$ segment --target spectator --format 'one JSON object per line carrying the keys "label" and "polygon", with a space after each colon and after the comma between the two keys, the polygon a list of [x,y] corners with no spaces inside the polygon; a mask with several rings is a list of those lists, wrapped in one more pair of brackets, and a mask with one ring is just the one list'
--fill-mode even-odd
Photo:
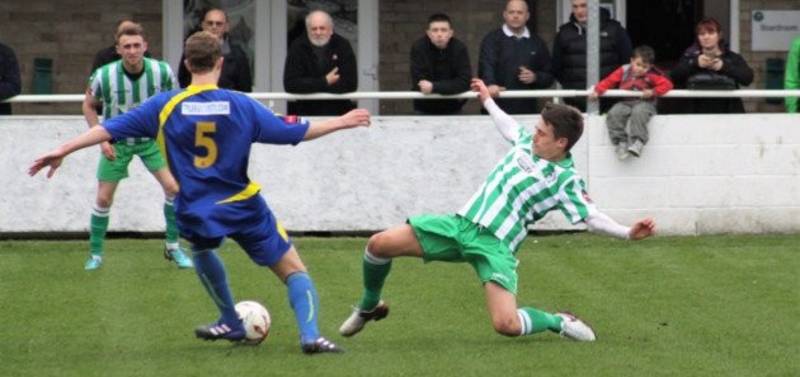
{"label": "spectator", "polygon": [[[700,21],[695,29],[698,41],[688,48],[670,73],[670,77],[677,87],[689,89],[703,89],[712,90],[737,89],[741,86],[747,86],[753,81],[754,73],[742,56],[730,50],[722,37],[722,30],[718,20],[709,17]],[[723,113],[745,113],[744,107],[741,98],[694,98],[690,101],[682,101],[681,112],[694,114]]]}
{"label": "spectator", "polygon": [[[305,18],[306,32],[304,37],[297,38],[289,48],[284,67],[284,87],[287,92],[299,94],[322,93],[349,93],[357,90],[358,83],[356,58],[350,43],[344,38],[334,32],[334,25],[331,16],[324,11],[317,10],[309,13]],[[307,100],[288,102],[288,113],[304,115],[342,115],[356,107],[352,100]]]}
{"label": "spectator", "polygon": [[512,0],[507,2],[503,15],[504,21],[503,26],[488,33],[481,42],[479,58],[478,76],[482,79],[498,106],[508,114],[533,114],[538,113],[536,98],[498,98],[501,92],[507,90],[523,90],[542,89],[550,87],[553,81],[549,51],[543,39],[527,28],[526,23],[530,16],[527,3],[522,0]]}
{"label": "spectator", "polygon": [[[796,90],[800,89],[800,34],[792,42],[786,61],[784,85],[784,89],[789,90]],[[787,112],[794,113],[798,113],[798,97],[786,97],[785,100],[786,108]]]}
{"label": "spectator", "polygon": [[[418,90],[424,94],[436,93],[445,95],[462,93],[469,90],[470,82],[472,78],[471,66],[466,45],[459,40],[452,37],[454,33],[450,19],[446,14],[438,13],[431,16],[428,20],[427,36],[419,39],[412,45],[410,54],[411,66],[412,90]],[[418,115],[445,115],[460,114],[466,99],[451,99],[447,100],[413,100],[414,113]]]}
{"label": "spectator", "polygon": [[[13,49],[6,45],[0,43],[0,101],[4,101],[21,93],[21,84],[19,63],[16,55]],[[12,111],[10,103],[0,102],[0,115],[11,115]]]}
{"label": "spectator", "polygon": [[[553,74],[564,89],[583,90],[587,88],[587,29],[588,13],[587,0],[571,0],[572,11],[569,22],[560,26],[553,45]],[[609,11],[601,7],[599,28],[600,38],[600,60],[599,77],[606,77],[621,65],[627,64],[630,60],[632,52],[632,44],[627,32],[620,23],[612,19]],[[564,98],[565,102],[585,112],[586,108],[586,101],[582,99]],[[616,101],[612,99],[602,99],[600,103],[600,112],[606,112]]]}
{"label": "spectator", "polygon": [[[107,64],[121,59],[121,56],[118,52],[116,43],[98,51],[95,56],[91,70],[91,72],[95,72],[100,67]],[[136,25],[133,21],[124,19],[117,22],[114,37],[122,30]],[[149,51],[145,51],[144,57],[150,57]],[[97,111],[101,112],[102,110]]]}
{"label": "spectator", "polygon": [[[648,141],[649,137],[647,124],[652,116],[656,114],[656,97],[663,95],[672,89],[672,84],[662,71],[653,65],[655,58],[655,53],[650,46],[639,46],[634,51],[630,63],[619,68],[598,83],[589,97],[590,100],[595,100],[609,89],[616,88],[624,90],[632,90],[642,92],[638,98],[628,99],[618,102],[611,107],[606,121],[610,139],[616,147],[616,153],[619,160],[624,160],[630,155],[640,157],[643,147]],[[626,131],[626,126],[630,119],[630,136]]]}
{"label": "spectator", "polygon": [[[230,43],[230,39],[228,33],[230,26],[227,15],[224,10],[217,8],[210,8],[204,12],[203,20],[201,24],[201,30],[210,32],[219,38],[223,43],[222,49],[223,55],[223,62],[222,73],[219,79],[218,87],[243,92],[252,92],[253,81],[250,66],[249,59],[246,54],[241,48]],[[191,81],[191,75],[184,63],[185,58],[182,54],[178,72],[178,80],[182,88],[187,87]]]}

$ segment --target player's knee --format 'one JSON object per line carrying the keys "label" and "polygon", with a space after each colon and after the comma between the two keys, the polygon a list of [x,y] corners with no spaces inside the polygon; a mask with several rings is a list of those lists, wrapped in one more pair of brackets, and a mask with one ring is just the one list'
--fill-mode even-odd
{"label": "player's knee", "polygon": [[388,254],[389,250],[388,244],[389,245],[390,238],[385,232],[381,232],[371,236],[368,242],[367,249],[373,255],[377,257],[381,258],[392,257]]}
{"label": "player's knee", "polygon": [[521,331],[519,322],[516,316],[503,316],[501,317],[493,318],[492,323],[494,330],[498,333],[502,335],[510,337],[514,337],[519,336]]}
{"label": "player's knee", "polygon": [[113,199],[110,197],[102,196],[98,196],[96,199],[96,206],[100,208],[110,208],[113,203]]}
{"label": "player's knee", "polygon": [[179,189],[177,185],[178,184],[164,184],[163,189],[164,193],[167,198],[174,198],[177,196]]}

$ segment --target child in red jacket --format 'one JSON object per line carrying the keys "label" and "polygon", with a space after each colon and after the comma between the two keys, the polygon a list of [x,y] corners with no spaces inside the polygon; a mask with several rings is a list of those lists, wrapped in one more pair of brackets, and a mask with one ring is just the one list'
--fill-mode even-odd
{"label": "child in red jacket", "polygon": [[[641,91],[641,95],[637,98],[627,99],[617,103],[609,110],[607,118],[607,125],[610,138],[616,149],[617,157],[622,161],[630,155],[639,157],[648,139],[647,123],[652,116],[656,114],[656,97],[663,95],[673,88],[673,85],[660,69],[652,65],[655,58],[655,53],[651,47],[644,45],[636,48],[629,64],[622,66],[601,81],[594,87],[594,91],[589,95],[589,99],[595,100],[609,89],[616,88],[623,90]],[[626,124],[630,118],[630,135],[626,131]]]}

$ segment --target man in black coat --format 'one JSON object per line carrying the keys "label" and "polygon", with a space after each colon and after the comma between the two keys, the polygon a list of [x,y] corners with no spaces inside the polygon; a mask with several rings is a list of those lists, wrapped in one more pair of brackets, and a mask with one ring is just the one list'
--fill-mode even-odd
{"label": "man in black coat", "polygon": [[[245,92],[252,92],[253,81],[248,57],[241,48],[230,43],[230,38],[227,36],[230,26],[227,15],[222,9],[216,8],[210,8],[204,14],[201,26],[202,30],[212,33],[222,41],[223,64],[222,71],[217,85],[221,88]],[[191,75],[184,63],[184,56],[182,56],[178,72],[178,80],[181,88],[185,88],[191,83]]]}
{"label": "man in black coat", "polygon": [[[342,94],[356,91],[358,86],[356,57],[349,42],[333,31],[333,21],[329,14],[320,10],[310,12],[306,18],[306,34],[296,39],[289,48],[285,62],[283,80],[285,92],[299,94],[324,93]],[[288,113],[306,116],[317,115],[342,115],[356,107],[353,101],[345,99],[343,100],[301,100],[288,103]]]}
{"label": "man in black coat", "polygon": [[[20,69],[17,56],[12,48],[0,43],[0,101],[3,101],[21,93],[21,86]],[[0,115],[11,115],[11,104],[7,103],[0,103]]]}
{"label": "man in black coat", "polygon": [[[588,0],[572,0],[572,13],[570,17],[570,21],[560,26],[553,45],[553,73],[563,89],[570,89],[583,90],[588,88],[586,79],[587,71],[586,61],[587,57],[587,42]],[[629,63],[633,50],[631,41],[626,31],[619,22],[611,19],[610,12],[604,8],[600,8],[600,68],[599,79],[604,78],[621,66]],[[565,102],[585,112],[586,108],[586,98],[565,98]],[[600,106],[601,112],[605,112],[612,106],[615,101],[601,98]]]}
{"label": "man in black coat", "polygon": [[527,90],[544,89],[550,87],[553,81],[549,51],[543,39],[527,28],[526,23],[530,16],[527,3],[522,0],[512,0],[507,2],[503,15],[505,22],[503,26],[488,33],[481,43],[479,59],[478,75],[484,82],[497,105],[508,114],[537,114],[538,110],[536,98],[498,98],[501,92],[507,90]]}
{"label": "man in black coat", "polygon": [[[438,13],[429,17],[427,35],[417,40],[412,46],[410,54],[410,67],[412,83],[412,90],[417,90],[425,94],[435,93],[444,95],[457,94],[468,91],[472,76],[471,66],[466,44],[453,37],[453,30],[450,19],[446,14]],[[421,115],[448,115],[459,114],[467,99],[453,99],[437,100],[413,100],[414,113]]]}

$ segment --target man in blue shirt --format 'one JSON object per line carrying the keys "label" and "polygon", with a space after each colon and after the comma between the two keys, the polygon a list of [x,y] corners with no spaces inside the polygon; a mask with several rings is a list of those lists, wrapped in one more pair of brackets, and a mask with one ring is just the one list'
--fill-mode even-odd
{"label": "man in blue shirt", "polygon": [[317,138],[339,130],[370,125],[370,114],[364,109],[355,109],[337,118],[310,123],[303,119],[293,124],[277,117],[260,103],[240,93],[219,89],[216,85],[223,63],[220,40],[207,32],[197,32],[186,41],[184,62],[192,73],[192,83],[186,89],[159,94],[133,111],[108,120],[50,152],[36,159],[28,173],[33,175],[49,165],[48,177],[52,176],[65,157],[74,151],[112,139],[136,136],[148,136],[156,139],[181,189],[174,203],[180,234],[192,244],[193,260],[198,276],[222,315],[217,322],[196,328],[195,335],[201,339],[239,341],[244,339],[245,331],[235,310],[233,297],[228,286],[226,270],[215,251],[226,236],[236,241],[256,264],[269,267],[287,286],[290,303],[300,329],[301,347],[304,353],[342,352],[341,348],[320,335],[317,328],[318,306],[317,293],[304,265],[286,232],[273,215],[262,196],[258,195],[260,187],[248,178],[247,172],[251,143],[294,144]]}

